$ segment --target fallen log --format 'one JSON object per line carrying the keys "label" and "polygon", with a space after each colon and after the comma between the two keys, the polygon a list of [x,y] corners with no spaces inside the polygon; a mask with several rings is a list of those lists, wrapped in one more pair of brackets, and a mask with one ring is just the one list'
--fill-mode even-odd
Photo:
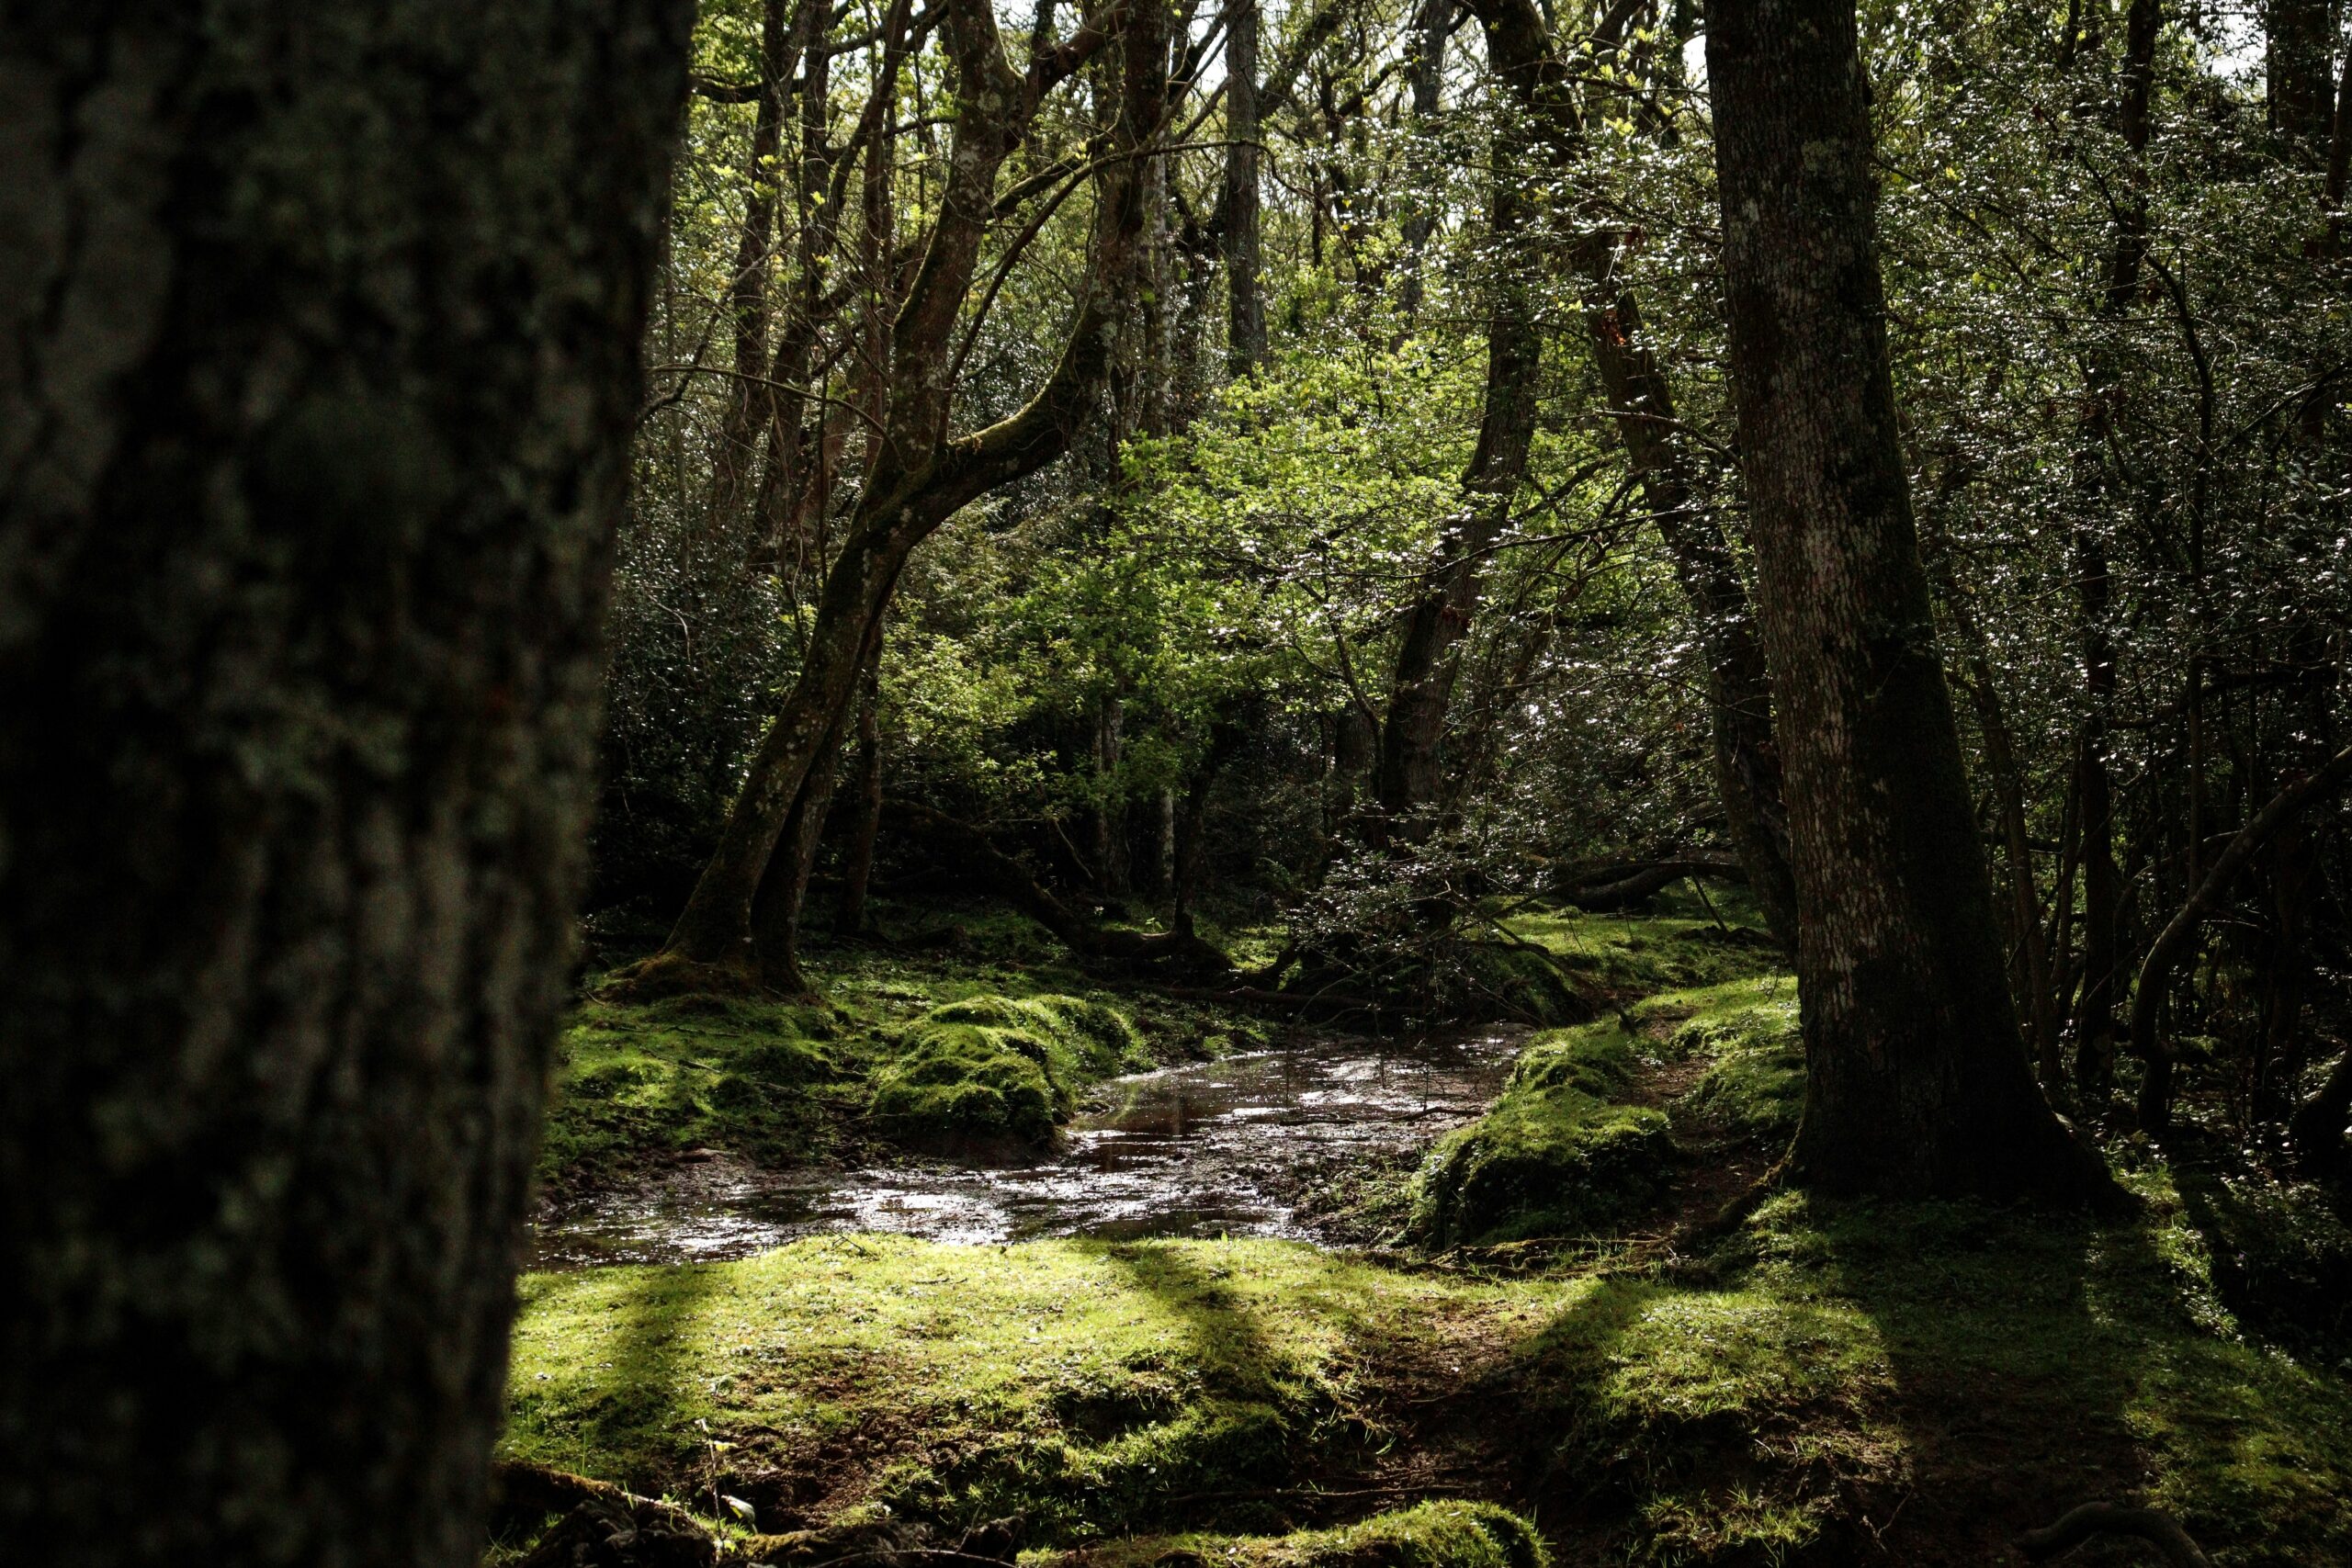
{"label": "fallen log", "polygon": [[1187,929],[1163,933],[1144,933],[1102,926],[1075,911],[1037,881],[1021,862],[998,848],[980,829],[916,802],[892,796],[884,803],[885,819],[948,851],[1005,899],[1040,924],[1080,957],[1195,976],[1232,973],[1233,962],[1223,951]]}
{"label": "fallen log", "polygon": [[1608,912],[1639,907],[1671,884],[1689,877],[1704,876],[1744,885],[1748,879],[1744,867],[1727,859],[1701,857],[1674,859],[1646,863],[1608,881],[1555,887],[1554,895],[1563,902],[1588,912]]}

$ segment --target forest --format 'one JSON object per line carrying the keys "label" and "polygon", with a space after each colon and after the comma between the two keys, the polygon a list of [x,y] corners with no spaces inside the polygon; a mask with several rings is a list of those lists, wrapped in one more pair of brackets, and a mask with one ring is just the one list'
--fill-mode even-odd
{"label": "forest", "polygon": [[1656,1568],[2042,1562],[2352,1568],[2352,9],[2335,0],[513,0],[85,4],[0,15],[0,1557],[48,1563],[564,1568]]}

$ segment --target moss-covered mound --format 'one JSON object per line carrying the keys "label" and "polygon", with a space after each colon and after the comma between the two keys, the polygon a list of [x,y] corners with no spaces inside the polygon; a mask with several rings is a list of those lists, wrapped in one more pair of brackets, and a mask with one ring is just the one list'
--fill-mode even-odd
{"label": "moss-covered mound", "polygon": [[1235,1568],[1547,1568],[1551,1558],[1535,1529],[1519,1515],[1493,1504],[1442,1500],[1388,1512],[1341,1527],[1261,1537],[1196,1535],[1125,1540],[1073,1554],[1073,1562],[1093,1568],[1140,1568],[1144,1563],[1185,1568],[1230,1563]]}
{"label": "moss-covered mound", "polygon": [[899,1143],[930,1147],[970,1147],[1009,1143],[1035,1145],[1046,1143],[1073,1109],[1078,1092],[1091,1082],[1144,1064],[1140,1038],[1125,1017],[1103,1004],[1061,995],[1015,998],[983,995],[934,1009],[905,1031],[899,1053],[875,1074],[869,1110],[873,1123],[886,1135]]}
{"label": "moss-covered mound", "polygon": [[1654,1108],[1621,1103],[1631,1077],[1634,1043],[1618,1020],[1540,1035],[1526,1048],[1490,1113],[1440,1141],[1423,1168],[1412,1225],[1417,1235],[1435,1247],[1589,1232],[1656,1198],[1676,1156],[1665,1113]]}
{"label": "moss-covered mound", "polygon": [[[1600,1022],[1537,1036],[1527,1047],[1490,1113],[1440,1141],[1419,1173],[1411,1229],[1421,1241],[1440,1247],[1589,1233],[1625,1222],[1659,1197],[1679,1156],[1671,1122],[1685,1115],[1707,1131],[1706,1145],[1784,1143],[1803,1109],[1804,1074],[1793,984],[1768,974],[1655,997]],[[1690,1086],[1671,1106],[1631,1101],[1660,1098],[1656,1088],[1644,1094],[1637,1076],[1679,1066]]]}
{"label": "moss-covered mound", "polygon": [[595,1179],[634,1163],[704,1145],[724,1145],[761,1163],[787,1164],[810,1157],[829,1145],[842,1091],[856,1070],[857,1052],[836,1016],[823,1008],[692,994],[638,1007],[596,999],[581,1007],[564,1038],[560,1072],[542,1143],[541,1177],[553,1187]]}
{"label": "moss-covered mound", "polygon": [[1690,1109],[1734,1131],[1761,1141],[1784,1142],[1793,1134],[1804,1106],[1804,1070],[1795,985],[1785,976],[1768,976],[1670,995],[1634,1010],[1636,1018],[1671,1018],[1689,1010],[1664,1044],[1668,1055],[1702,1058],[1707,1064],[1684,1101]]}

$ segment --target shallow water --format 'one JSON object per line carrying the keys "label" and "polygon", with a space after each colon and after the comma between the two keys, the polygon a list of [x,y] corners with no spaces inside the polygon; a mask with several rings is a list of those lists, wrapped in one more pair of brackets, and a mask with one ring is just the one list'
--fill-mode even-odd
{"label": "shallow water", "polygon": [[937,1163],[910,1168],[770,1175],[721,1160],[681,1167],[662,1179],[543,1219],[533,1242],[534,1268],[711,1260],[745,1256],[809,1234],[835,1231],[889,1231],[959,1244],[992,1244],[1045,1236],[1265,1235],[1317,1239],[1295,1200],[1308,1173],[1423,1145],[1438,1133],[1477,1115],[1491,1100],[1525,1036],[1513,1028],[1405,1041],[1317,1037],[1278,1050],[1111,1080],[1068,1130],[1063,1148],[1032,1165],[996,1168]]}

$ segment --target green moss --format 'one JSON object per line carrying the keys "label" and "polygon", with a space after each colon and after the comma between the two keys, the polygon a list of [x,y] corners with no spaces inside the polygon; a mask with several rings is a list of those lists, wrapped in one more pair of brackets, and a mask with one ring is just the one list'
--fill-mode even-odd
{"label": "green moss", "polygon": [[1695,900],[1662,897],[1660,906],[1677,911],[1650,917],[1577,912],[1517,912],[1507,922],[1515,935],[1545,947],[1576,979],[1612,998],[1636,998],[1668,989],[1710,986],[1771,974],[1785,962],[1758,927],[1726,907],[1722,924],[1695,907]]}
{"label": "green moss", "polygon": [[1120,1541],[1088,1554],[1093,1568],[1135,1568],[1149,1562],[1184,1568],[1211,1563],[1235,1564],[1238,1568],[1548,1568],[1550,1558],[1534,1527],[1516,1513],[1491,1504],[1442,1500],[1389,1512],[1337,1528],[1264,1537],[1189,1535]]}
{"label": "green moss", "polygon": [[541,1179],[558,1186],[593,1180],[633,1163],[702,1145],[720,1145],[765,1163],[789,1165],[830,1145],[840,1085],[854,1072],[860,1055],[854,1043],[842,1041],[839,1021],[822,1010],[742,998],[689,997],[637,1006],[591,1000],[577,1010],[562,1040],[559,1076],[542,1143]]}
{"label": "green moss", "polygon": [[1784,1141],[1794,1133],[1804,1104],[1804,1069],[1795,986],[1787,976],[1770,976],[1728,982],[1703,990],[1679,993],[1634,1011],[1666,1017],[1690,1009],[1666,1043],[1672,1055],[1704,1057],[1709,1062],[1685,1101],[1691,1109],[1758,1139]]}
{"label": "green moss", "polygon": [[1132,1024],[1110,1007],[1072,997],[1007,998],[984,995],[934,1009],[906,1031],[901,1051],[875,1074],[869,1115],[883,1134],[900,1143],[937,1147],[1046,1143],[1073,1109],[1079,1089],[1102,1077],[1144,1065],[1141,1043]]}
{"label": "green moss", "polygon": [[1415,1233],[1436,1247],[1585,1232],[1623,1216],[1656,1196],[1675,1157],[1667,1118],[1660,1111],[1616,1102],[1630,1078],[1633,1043],[1618,1021],[1539,1035],[1523,1052],[1494,1108],[1481,1121],[1442,1138],[1423,1168],[1414,1213]]}
{"label": "green moss", "polygon": [[[1279,1529],[1261,1499],[1360,1470],[1402,1436],[1375,1414],[1428,1395],[1427,1368],[1448,1369],[1513,1455],[1540,1460],[1537,1494],[1547,1515],[1576,1518],[1605,1561],[1742,1562],[1879,1551],[1890,1561],[1999,1561],[2012,1534],[2087,1497],[2146,1498],[2177,1514],[2223,1568],[2352,1563],[2352,1386],[2330,1366],[2249,1340],[2215,1290],[2210,1246],[2160,1168],[2133,1177],[2150,1211],[2119,1225],[1946,1205],[1830,1205],[1776,1198],[1698,1274],[1490,1280],[1396,1270],[1287,1243],[1044,1243],[972,1249],[888,1237],[819,1237],[738,1264],[529,1277],[515,1341],[508,1448],[520,1456],[680,1497],[758,1494],[758,1477],[786,1477],[811,1523],[834,1523],[876,1503],[944,1529],[1019,1512],[1042,1547],[1140,1531]],[[1270,1562],[1316,1561],[1340,1532],[1217,1544]]]}
{"label": "green moss", "polygon": [[1363,1359],[1373,1347],[1435,1344],[1456,1331],[1517,1336],[1533,1329],[1541,1299],[1510,1287],[1411,1277],[1304,1247],[1272,1242],[1040,1243],[978,1249],[869,1235],[814,1238],[733,1264],[526,1277],[514,1347],[507,1445],[514,1455],[622,1482],[641,1492],[707,1496],[714,1465],[729,1491],[754,1490],[742,1476],[794,1475],[797,1493],[832,1499],[827,1509],[884,1500],[899,1517],[956,1525],[1020,1512],[1039,1543],[1214,1521],[1236,1529],[1272,1521],[1261,1498],[1313,1463],[1367,1451],[1385,1437],[1359,1410]]}

